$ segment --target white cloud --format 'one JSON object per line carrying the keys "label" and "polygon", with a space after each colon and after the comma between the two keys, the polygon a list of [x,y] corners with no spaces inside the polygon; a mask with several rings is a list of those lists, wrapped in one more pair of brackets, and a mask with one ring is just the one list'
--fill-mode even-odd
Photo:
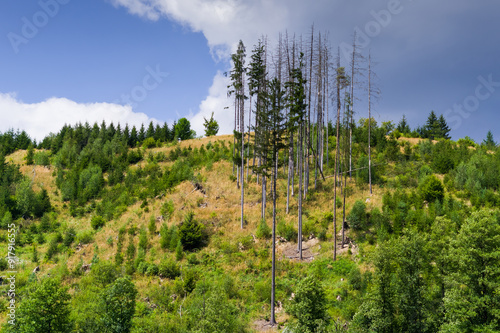
{"label": "white cloud", "polygon": [[202,32],[206,38],[214,56],[221,56],[221,51],[226,49],[222,54],[226,58],[229,54],[228,49],[234,49],[239,39],[254,43],[263,33],[273,35],[279,31],[283,31],[290,26],[289,17],[289,8],[305,7],[304,1],[298,0],[285,0],[277,1],[267,0],[253,1],[231,0],[111,0],[115,6],[124,6],[132,13],[152,20],[156,20],[163,16],[188,27],[196,32]]}
{"label": "white cloud", "polygon": [[[122,6],[128,9],[130,13],[154,20],[164,17],[179,23],[196,32],[202,32],[206,38],[213,57],[218,60],[228,61],[231,52],[235,51],[238,41],[243,40],[247,48],[247,54],[250,54],[252,48],[263,35],[267,35],[272,39],[287,29],[295,29],[297,24],[307,23],[308,28],[313,21],[313,14],[321,7],[330,6],[328,2],[321,2],[311,10],[307,2],[300,0],[281,0],[277,1],[269,0],[252,1],[232,0],[110,0],[116,6]],[[199,136],[204,134],[204,117],[208,119],[212,112],[220,127],[219,134],[225,134],[232,133],[234,126],[234,109],[233,100],[227,98],[227,87],[229,80],[219,71],[215,76],[206,98],[200,104],[196,113],[188,116],[191,122],[191,126]],[[300,21],[290,22],[297,17],[297,12],[304,16]],[[245,125],[248,119],[248,110],[246,110]]]}
{"label": "white cloud", "polygon": [[194,115],[190,115],[188,118],[191,123],[191,128],[196,131],[198,137],[204,135],[204,118],[210,119],[212,112],[214,112],[214,119],[219,123],[219,134],[223,134],[232,133],[234,126],[234,109],[232,100],[227,98],[227,86],[230,80],[219,71],[214,78],[212,85],[209,90],[209,94],[206,99],[201,102],[199,108],[199,112]]}
{"label": "white cloud", "polygon": [[108,124],[112,122],[116,125],[118,123],[140,126],[142,123],[146,124],[151,121],[158,122],[154,119],[149,118],[146,114],[133,112],[131,107],[108,103],[96,103],[80,104],[65,98],[51,98],[39,103],[25,103],[18,99],[15,94],[11,93],[8,94],[0,93],[0,131],[4,132],[12,128],[15,130],[19,128],[24,130],[33,138],[39,141],[51,132],[56,133],[61,129],[64,124],[73,125],[79,122],[83,123],[87,121],[92,125],[95,122],[101,123],[103,119]]}

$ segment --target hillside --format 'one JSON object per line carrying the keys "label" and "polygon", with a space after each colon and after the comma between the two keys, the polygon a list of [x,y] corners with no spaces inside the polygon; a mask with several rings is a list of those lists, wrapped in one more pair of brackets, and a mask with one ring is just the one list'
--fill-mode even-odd
{"label": "hillside", "polygon": [[[90,332],[98,329],[94,316],[102,310],[119,277],[129,277],[138,292],[133,307],[132,332],[182,332],[186,331],[207,332],[220,323],[229,332],[275,332],[294,322],[293,306],[301,281],[313,275],[321,285],[330,331],[363,331],[361,327],[375,327],[380,309],[374,300],[385,296],[379,292],[383,287],[394,295],[410,295],[408,299],[393,304],[394,325],[416,319],[404,316],[418,309],[417,314],[448,305],[439,295],[455,287],[448,276],[468,273],[447,264],[445,255],[459,255],[461,247],[448,244],[449,239],[466,237],[472,243],[463,246],[475,248],[474,237],[490,246],[487,253],[497,253],[499,242],[493,230],[482,229],[483,235],[474,234],[481,219],[494,220],[498,230],[498,174],[488,168],[500,166],[498,154],[486,154],[446,140],[400,140],[401,149],[376,148],[373,194],[369,193],[362,168],[347,179],[345,211],[347,215],[346,247],[340,245],[343,208],[337,204],[337,232],[333,231],[333,165],[325,167],[325,182],[319,177],[315,189],[313,175],[303,206],[304,261],[297,257],[297,184],[286,215],[286,174],[281,166],[277,189],[277,244],[276,309],[278,326],[269,327],[271,283],[271,243],[270,236],[272,203],[268,197],[265,229],[261,223],[261,187],[251,169],[245,187],[245,227],[240,229],[240,192],[232,171],[231,154],[232,136],[218,136],[130,149],[113,148],[113,159],[127,161],[124,168],[111,164],[105,172],[91,162],[82,167],[74,182],[77,194],[67,187],[71,183],[73,158],[77,166],[85,155],[85,148],[75,160],[68,145],[63,145],[55,155],[38,149],[34,154],[49,154],[51,162],[45,166],[26,165],[26,150],[18,150],[5,157],[6,165],[17,165],[34,190],[31,198],[39,198],[45,188],[52,207],[41,214],[3,216],[1,238],[4,245],[8,242],[7,224],[15,224],[19,231],[15,241],[15,253],[18,259],[15,286],[18,317],[27,316],[27,303],[43,280],[55,278],[63,290],[67,290],[69,319],[75,332]],[[434,332],[444,319],[437,312],[415,320]],[[2,287],[1,322],[8,332],[8,285]],[[20,211],[21,185],[14,185],[16,209]],[[333,260],[333,236],[337,234],[337,261]],[[356,163],[363,163],[360,147],[356,152]],[[183,238],[187,231],[189,237],[200,236],[190,243]],[[498,263],[499,257],[493,256],[487,264]],[[462,235],[461,227],[467,225],[468,235]],[[2,257],[7,255],[8,246],[2,246]],[[140,157],[127,159],[140,151]],[[481,177],[475,170],[484,170]],[[408,329],[418,331],[424,326]],[[186,231],[186,224],[194,227]]]}

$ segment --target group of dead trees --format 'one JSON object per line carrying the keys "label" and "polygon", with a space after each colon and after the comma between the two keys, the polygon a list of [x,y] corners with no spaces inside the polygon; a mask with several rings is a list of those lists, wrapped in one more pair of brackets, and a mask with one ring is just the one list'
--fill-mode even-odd
{"label": "group of dead trees", "polygon": [[[230,73],[231,84],[228,88],[228,94],[234,97],[234,123],[233,174],[236,173],[237,186],[241,188],[241,228],[244,228],[244,185],[251,169],[262,189],[261,216],[265,220],[269,179],[271,183],[271,195],[273,207],[272,230],[272,285],[272,304],[274,305],[276,215],[276,197],[278,172],[282,166],[287,178],[286,214],[290,214],[290,197],[297,197],[298,257],[302,260],[302,202],[307,196],[311,186],[318,187],[327,170],[335,176],[333,197],[334,249],[334,260],[336,256],[337,211],[336,207],[338,186],[343,199],[342,247],[344,242],[345,208],[345,189],[348,177],[352,177],[352,127],[354,119],[354,101],[359,101],[358,92],[362,90],[361,83],[365,74],[363,68],[364,59],[357,48],[355,35],[348,69],[342,66],[340,51],[333,57],[327,34],[315,33],[313,26],[310,37],[306,42],[301,36],[280,35],[274,48],[269,48],[267,38],[263,38],[252,48],[248,66],[244,66],[247,58],[245,45],[240,40],[237,50],[232,56],[233,67]],[[369,113],[371,109],[371,95],[376,91],[371,87],[372,79],[371,66],[368,66],[368,77]],[[331,146],[327,140],[335,135],[335,161],[329,159]],[[334,126],[328,126],[331,121],[330,114],[336,107],[336,121]],[[274,324],[274,310],[270,321]],[[329,133],[329,127],[334,128],[334,133]],[[245,114],[249,120],[245,125]]]}

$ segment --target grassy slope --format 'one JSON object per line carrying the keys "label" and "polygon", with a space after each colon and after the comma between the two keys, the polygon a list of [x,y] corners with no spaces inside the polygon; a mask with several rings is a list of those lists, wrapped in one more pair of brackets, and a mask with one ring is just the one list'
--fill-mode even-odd
{"label": "grassy slope", "polygon": [[[133,205],[118,219],[107,223],[102,229],[95,233],[94,242],[77,249],[74,243],[69,253],[60,255],[58,264],[52,263],[42,263],[40,275],[45,275],[54,270],[64,269],[64,263],[71,272],[79,262],[90,263],[97,244],[100,259],[113,261],[117,245],[109,246],[106,240],[111,237],[115,245],[119,227],[130,225],[146,228],[151,216],[157,218],[160,214],[160,207],[167,200],[173,200],[175,208],[174,216],[170,221],[166,221],[169,225],[181,222],[186,212],[192,210],[198,220],[203,221],[210,227],[212,234],[210,245],[201,252],[219,256],[218,267],[234,278],[243,295],[248,295],[251,305],[248,321],[263,320],[268,316],[269,306],[267,302],[257,299],[252,290],[254,281],[267,281],[270,275],[270,256],[263,258],[259,264],[262,269],[253,272],[254,279],[248,279],[249,263],[260,262],[255,253],[271,246],[270,241],[259,240],[248,248],[244,248],[240,245],[245,238],[255,233],[260,219],[260,186],[255,183],[255,176],[251,176],[251,181],[245,184],[245,216],[248,223],[244,229],[240,230],[240,193],[235,182],[230,180],[232,170],[230,162],[223,161],[214,164],[210,170],[200,170],[206,195],[194,190],[193,185],[189,182],[182,183],[164,197],[149,201],[148,212],[140,207],[140,201]],[[311,266],[327,264],[325,282],[329,299],[334,301],[345,279],[342,269],[336,269],[331,259],[333,255],[333,225],[329,225],[328,241],[314,245],[309,251],[314,254],[314,262],[306,261],[302,263],[286,258],[285,253],[296,247],[295,243],[279,244],[278,249],[278,279],[292,283],[301,275],[316,268]],[[5,160],[21,165],[21,171],[31,178],[35,169],[34,187],[36,191],[42,186],[48,189],[52,202],[58,214],[58,219],[63,225],[74,226],[77,231],[90,230],[90,215],[79,218],[71,217],[56,188],[53,168],[25,166],[24,161],[25,151],[17,151]],[[321,221],[325,212],[331,211],[333,204],[333,178],[328,178],[326,182],[318,181],[319,189],[314,191],[314,177],[312,172],[310,192],[304,204],[305,221]],[[286,181],[283,174],[277,188],[280,193],[278,200],[278,212],[279,218],[296,225],[297,219],[297,203],[296,196],[290,200],[290,215],[285,215],[286,195]],[[381,207],[382,189],[374,185],[373,195],[369,195],[367,188],[356,188],[353,183],[354,189],[353,195],[347,198],[347,213],[357,199],[370,199],[367,205],[368,212],[374,207]],[[138,300],[142,302],[149,294],[153,286],[170,283],[157,277],[151,277],[134,274],[134,281],[139,290]],[[149,238],[151,246],[146,259],[157,263],[165,256],[175,256],[160,248],[158,235]],[[36,265],[31,262],[31,248],[27,246],[18,250],[18,255],[24,262],[20,278],[25,280]],[[215,138],[208,138],[191,140],[180,143],[181,148],[189,146],[195,148],[214,140],[224,140],[232,142],[232,136],[219,136]],[[281,286],[278,282],[278,300],[285,302],[294,286]],[[341,256],[358,261],[362,267],[364,252],[359,253],[343,250]],[[163,147],[149,150],[155,153],[161,152],[168,153],[172,147]],[[272,202],[269,198],[267,221],[271,225]],[[47,250],[48,242],[38,248],[40,259]],[[338,209],[337,214],[338,219],[337,232],[341,228],[342,210]],[[288,318],[281,310],[276,318],[282,323]],[[331,314],[337,315],[341,314],[334,304],[330,309]],[[78,278],[71,278],[68,285],[78,282]],[[159,231],[162,222],[157,221],[156,226]],[[187,265],[185,257],[182,264]],[[137,246],[138,236],[134,240]],[[169,164],[160,162],[161,166]],[[128,243],[127,236],[124,249]],[[5,320],[3,314],[1,321]]]}

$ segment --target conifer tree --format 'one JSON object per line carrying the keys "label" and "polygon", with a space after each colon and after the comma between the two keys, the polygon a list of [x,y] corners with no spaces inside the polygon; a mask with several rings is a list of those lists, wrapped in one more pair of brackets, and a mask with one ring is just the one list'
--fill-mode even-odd
{"label": "conifer tree", "polygon": [[146,136],[145,128],[143,123],[142,122],[138,135],[137,140],[141,143],[145,140]]}
{"label": "conifer tree", "polygon": [[440,137],[441,131],[440,125],[438,121],[438,119],[433,110],[431,112],[428,117],[427,121],[424,127],[423,132],[425,138],[434,139],[436,139]]}
{"label": "conifer tree", "polygon": [[403,134],[407,134],[411,132],[411,130],[406,118],[406,117],[403,113],[403,116],[401,120],[398,124],[396,129],[401,133]]}
{"label": "conifer tree", "polygon": [[155,133],[155,129],[152,121],[149,122],[151,123],[149,123],[147,131],[146,130],[145,138],[149,138],[154,137]]}
{"label": "conifer tree", "polygon": [[442,138],[446,139],[450,139],[449,132],[451,131],[447,124],[445,119],[443,115],[441,114],[438,120],[439,128],[439,137]]}
{"label": "conifer tree", "polygon": [[[245,47],[242,41],[240,39],[236,53],[232,54],[233,70],[232,68],[231,75],[232,87],[228,94],[235,94],[235,136],[238,135],[241,139],[240,153],[241,163],[240,167],[238,171],[238,176],[241,181],[241,227],[243,230],[244,218],[244,181],[243,177],[244,173],[244,101],[247,97],[245,95],[244,76],[246,71],[245,64]],[[236,123],[239,123],[239,133],[236,132]]]}
{"label": "conifer tree", "polygon": [[34,149],[32,144],[31,143],[28,147],[26,158],[26,164],[29,165],[33,165],[34,161]]}
{"label": "conifer tree", "polygon": [[493,135],[491,132],[491,130],[490,129],[487,133],[486,138],[483,142],[482,144],[488,149],[491,150],[495,148],[497,144],[494,140]]}
{"label": "conifer tree", "polygon": [[303,71],[304,65],[303,60],[304,56],[302,52],[299,57],[299,63],[298,68],[294,68],[290,74],[291,81],[286,85],[289,87],[290,91],[288,98],[289,116],[288,123],[289,132],[293,132],[295,128],[298,132],[298,151],[299,161],[298,159],[299,176],[298,183],[299,183],[298,206],[298,242],[299,258],[302,259],[302,199],[303,195],[302,191],[303,179],[303,148],[306,110],[307,106],[305,103],[306,95],[305,91],[306,81],[303,76]]}
{"label": "conifer tree", "polygon": [[285,99],[285,92],[282,88],[281,82],[275,77],[269,84],[269,90],[266,100],[266,107],[260,111],[259,118],[259,126],[256,130],[256,137],[259,137],[256,147],[263,158],[261,164],[257,169],[258,172],[271,178],[272,182],[273,212],[272,251],[272,274],[271,315],[271,325],[275,325],[275,314],[274,310],[275,296],[275,275],[276,255],[275,251],[276,241],[276,196],[277,186],[276,186],[279,161],[279,153],[285,146],[285,134],[286,126],[284,113]]}

